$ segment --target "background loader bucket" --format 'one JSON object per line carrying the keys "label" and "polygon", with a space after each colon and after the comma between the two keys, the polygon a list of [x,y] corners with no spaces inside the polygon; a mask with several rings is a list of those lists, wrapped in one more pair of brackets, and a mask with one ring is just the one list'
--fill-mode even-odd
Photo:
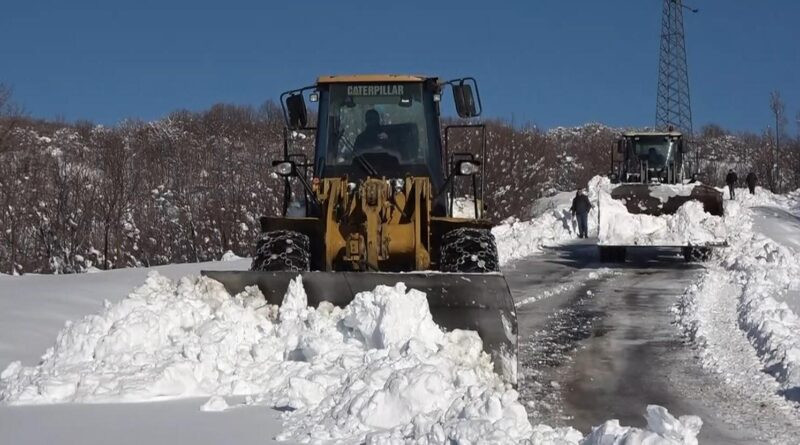
{"label": "background loader bucket", "polygon": [[[679,186],[655,184],[635,184],[621,184],[611,190],[611,198],[624,202],[629,214],[646,214],[656,216],[675,213],[679,207],[688,201],[695,200],[703,204],[705,212],[717,216],[723,216],[723,197],[721,192],[708,185],[698,184],[692,187],[690,193],[684,193],[690,186]],[[662,202],[659,197],[663,197],[667,200]],[[672,193],[679,188],[682,189],[677,193]]]}
{"label": "background loader bucket", "polygon": [[408,288],[425,292],[434,321],[447,330],[460,329],[477,331],[483,341],[484,350],[491,355],[495,369],[509,383],[516,384],[517,348],[517,321],[514,303],[505,278],[501,274],[431,273],[310,272],[209,271],[201,271],[203,275],[218,281],[233,295],[243,291],[246,286],[257,285],[269,304],[280,305],[290,281],[301,274],[309,305],[316,307],[324,300],[341,307],[350,303],[358,292],[371,291],[378,285],[392,286],[399,282],[405,283]]}

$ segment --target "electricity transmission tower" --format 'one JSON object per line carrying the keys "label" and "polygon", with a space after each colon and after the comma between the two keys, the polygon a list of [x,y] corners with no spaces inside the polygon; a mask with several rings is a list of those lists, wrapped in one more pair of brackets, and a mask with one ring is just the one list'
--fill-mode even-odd
{"label": "electricity transmission tower", "polygon": [[683,13],[684,9],[694,13],[699,11],[683,4],[682,0],[664,0],[663,5],[662,24],[659,63],[659,73],[655,125],[657,129],[666,130],[671,127],[691,137],[692,133],[692,119],[683,22]]}

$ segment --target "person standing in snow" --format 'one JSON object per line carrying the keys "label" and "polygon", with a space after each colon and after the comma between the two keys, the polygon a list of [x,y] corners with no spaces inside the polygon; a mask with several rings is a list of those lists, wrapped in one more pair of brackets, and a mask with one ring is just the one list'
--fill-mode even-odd
{"label": "person standing in snow", "polygon": [[588,214],[592,207],[588,197],[582,190],[578,190],[570,208],[573,217],[577,217],[579,234],[579,238],[588,238]]}
{"label": "person standing in snow", "polygon": [[749,191],[751,195],[754,194],[757,181],[757,177],[755,173],[751,171],[750,171],[747,176],[745,181],[746,181]]}
{"label": "person standing in snow", "polygon": [[731,200],[735,199],[735,186],[738,180],[738,177],[735,172],[730,168],[726,178],[726,183],[729,189],[730,198]]}

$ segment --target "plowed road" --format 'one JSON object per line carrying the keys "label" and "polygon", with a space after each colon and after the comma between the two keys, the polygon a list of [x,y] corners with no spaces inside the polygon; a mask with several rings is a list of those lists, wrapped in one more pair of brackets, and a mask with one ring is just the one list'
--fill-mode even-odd
{"label": "plowed road", "polygon": [[645,427],[643,415],[648,404],[664,405],[673,415],[695,414],[702,417],[704,424],[699,438],[701,443],[748,444],[778,442],[793,437],[780,420],[781,413],[768,412],[714,374],[701,368],[693,349],[685,343],[675,319],[673,308],[684,291],[703,270],[701,265],[685,263],[678,249],[637,249],[629,252],[628,263],[621,265],[599,264],[595,246],[584,242],[558,248],[511,265],[505,272],[517,305],[520,338],[521,396],[526,403],[532,421],[552,425],[570,425],[586,433],[606,419],[617,418],[624,425]]}

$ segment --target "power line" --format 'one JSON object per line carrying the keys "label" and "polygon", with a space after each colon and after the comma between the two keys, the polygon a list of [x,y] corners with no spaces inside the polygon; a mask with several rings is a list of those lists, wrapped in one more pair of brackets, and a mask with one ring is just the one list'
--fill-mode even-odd
{"label": "power line", "polygon": [[676,129],[690,136],[693,132],[689,82],[686,55],[683,16],[684,9],[696,14],[699,10],[683,4],[682,0],[664,0],[663,7],[661,37],[659,57],[659,70],[655,126],[660,130]]}

